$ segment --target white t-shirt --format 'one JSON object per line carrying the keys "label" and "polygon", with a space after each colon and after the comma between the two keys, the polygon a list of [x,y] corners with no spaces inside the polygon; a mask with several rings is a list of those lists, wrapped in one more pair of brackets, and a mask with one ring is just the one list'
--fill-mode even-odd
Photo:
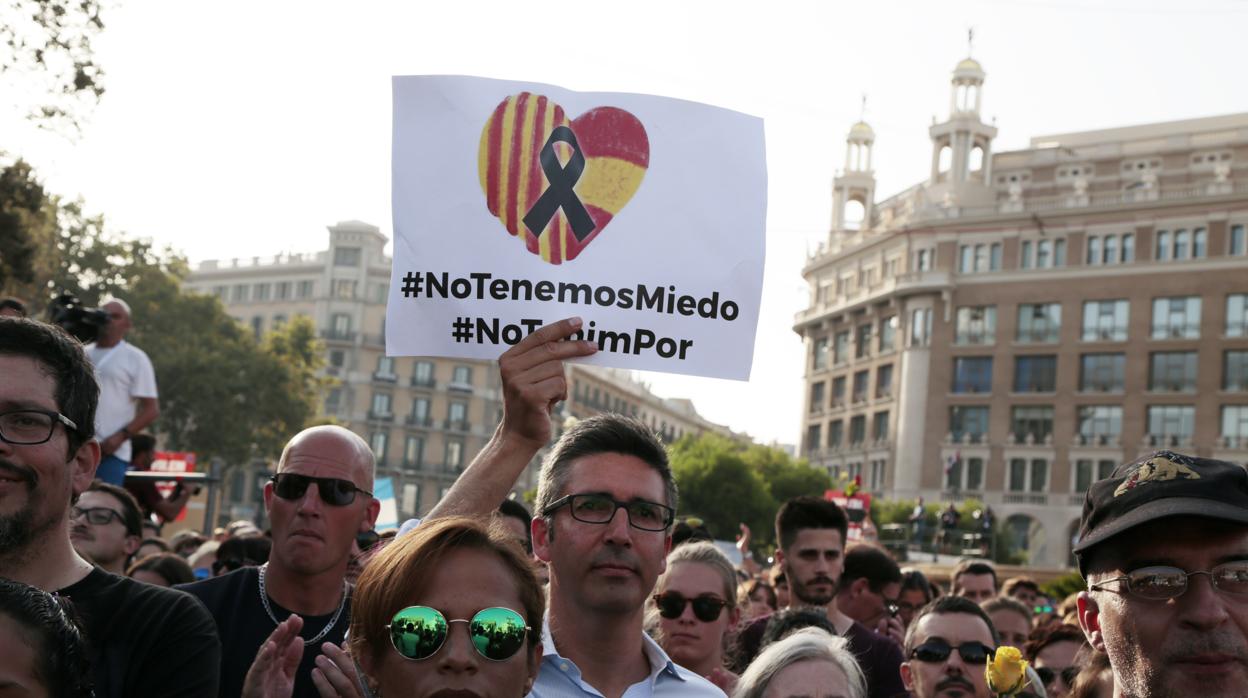
{"label": "white t-shirt", "polygon": [[[158,398],[153,365],[144,352],[123,340],[113,347],[103,348],[93,343],[86,345],[85,351],[95,368],[96,378],[100,388],[100,395],[95,421],[96,437],[102,440],[114,434],[131,422],[136,415],[138,398]],[[131,446],[128,439],[112,455],[129,463],[131,456]]]}

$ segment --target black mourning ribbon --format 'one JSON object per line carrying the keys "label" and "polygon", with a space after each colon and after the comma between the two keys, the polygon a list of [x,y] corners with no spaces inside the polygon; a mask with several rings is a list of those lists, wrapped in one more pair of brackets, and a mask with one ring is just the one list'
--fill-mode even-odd
{"label": "black mourning ribbon", "polygon": [[[596,226],[586,209],[572,189],[584,172],[585,160],[573,131],[566,126],[556,126],[540,152],[539,162],[549,185],[523,218],[525,224],[535,236],[540,236],[556,213],[558,209],[562,208],[574,235],[580,243],[595,230]],[[561,165],[554,148],[555,142],[564,142],[571,146],[573,154],[566,165]]]}

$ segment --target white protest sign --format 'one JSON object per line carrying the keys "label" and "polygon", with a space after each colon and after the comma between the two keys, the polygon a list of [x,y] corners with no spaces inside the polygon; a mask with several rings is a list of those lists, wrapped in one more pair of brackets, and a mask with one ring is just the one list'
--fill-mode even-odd
{"label": "white protest sign", "polygon": [[386,323],[387,353],[493,359],[538,327],[574,315],[584,319],[578,338],[596,342],[600,350],[588,363],[744,380],[749,378],[764,268],[766,180],[762,119],[697,103],[640,94],[576,92],[548,85],[448,76],[394,77],[393,182],[394,260]]}

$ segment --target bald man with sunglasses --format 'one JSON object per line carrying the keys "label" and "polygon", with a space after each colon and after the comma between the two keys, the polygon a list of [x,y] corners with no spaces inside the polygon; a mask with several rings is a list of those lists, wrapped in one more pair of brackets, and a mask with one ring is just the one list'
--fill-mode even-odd
{"label": "bald man with sunglasses", "polygon": [[[350,586],[346,580],[352,547],[358,534],[372,530],[379,512],[379,503],[372,495],[375,461],[369,446],[356,434],[338,426],[318,426],[300,432],[286,445],[274,476],[264,489],[265,506],[271,526],[273,545],[268,563],[181,587],[201,599],[215,618],[223,647],[220,696],[251,696],[261,680],[290,682],[295,697],[360,696],[353,663],[341,648],[350,618]],[[275,643],[280,661],[269,663],[257,659],[258,650],[269,640]]]}

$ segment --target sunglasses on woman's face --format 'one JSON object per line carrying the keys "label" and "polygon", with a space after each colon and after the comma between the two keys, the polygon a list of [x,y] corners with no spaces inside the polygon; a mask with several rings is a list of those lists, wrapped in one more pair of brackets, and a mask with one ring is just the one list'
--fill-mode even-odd
{"label": "sunglasses on woman's face", "polygon": [[523,647],[530,628],[520,613],[510,609],[498,607],[487,608],[478,612],[470,619],[447,619],[440,611],[426,606],[410,606],[397,612],[387,626],[393,646],[403,657],[413,660],[424,660],[436,654],[446,642],[450,623],[467,623],[473,647],[483,657],[492,661],[503,661],[512,657]]}
{"label": "sunglasses on woman's face", "polygon": [[696,618],[700,621],[710,623],[718,619],[727,602],[711,595],[703,595],[690,599],[676,592],[669,592],[655,595],[654,600],[662,617],[669,619],[676,619],[682,615],[687,604],[691,604]]}
{"label": "sunglasses on woman's face", "polygon": [[1066,668],[1057,669],[1049,667],[1036,667],[1035,670],[1042,683],[1047,687],[1054,682],[1059,675],[1067,687],[1072,687],[1079,672],[1079,666],[1064,667]]}

